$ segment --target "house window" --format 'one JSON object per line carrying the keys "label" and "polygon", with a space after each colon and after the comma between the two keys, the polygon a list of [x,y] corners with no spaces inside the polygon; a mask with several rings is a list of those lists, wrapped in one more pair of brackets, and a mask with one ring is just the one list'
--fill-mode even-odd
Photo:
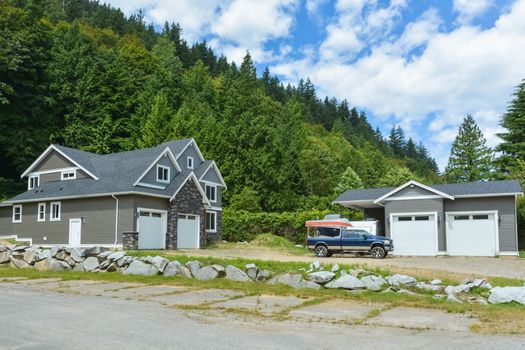
{"label": "house window", "polygon": [[216,232],[216,221],[217,217],[216,212],[207,212],[206,215],[206,231],[212,232]]}
{"label": "house window", "polygon": [[415,221],[429,221],[430,219],[430,217],[428,216],[415,216]]}
{"label": "house window", "polygon": [[169,183],[170,175],[170,168],[166,166],[158,165],[157,166],[157,181],[167,183]]}
{"label": "house window", "polygon": [[469,220],[469,215],[455,215],[454,218],[454,220]]}
{"label": "house window", "polygon": [[67,171],[61,172],[61,180],[67,180],[76,179],[76,171],[74,170],[72,171]]}
{"label": "house window", "polygon": [[12,223],[22,223],[22,205],[14,205],[13,208]]}
{"label": "house window", "polygon": [[61,217],[61,202],[51,202],[50,207],[51,207],[50,212],[50,221],[60,221]]}
{"label": "house window", "polygon": [[187,168],[189,169],[193,169],[194,167],[194,158],[188,156],[187,159]]}
{"label": "house window", "polygon": [[217,201],[217,187],[215,186],[210,185],[206,184],[205,189],[206,196],[210,202],[215,202]]}
{"label": "house window", "polygon": [[398,216],[398,221],[412,221],[412,217],[410,216],[400,216],[399,218]]}
{"label": "house window", "polygon": [[45,222],[45,221],[46,203],[39,203],[38,205],[37,222]]}
{"label": "house window", "polygon": [[473,220],[488,220],[489,216],[487,215],[473,215]]}
{"label": "house window", "polygon": [[28,190],[34,189],[35,188],[39,186],[39,175],[33,175],[29,177],[28,182]]}

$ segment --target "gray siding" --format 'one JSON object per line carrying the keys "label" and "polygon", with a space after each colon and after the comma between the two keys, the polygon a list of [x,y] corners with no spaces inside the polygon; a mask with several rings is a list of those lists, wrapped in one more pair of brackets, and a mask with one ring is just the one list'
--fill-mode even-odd
{"label": "gray siding", "polygon": [[406,187],[392,195],[388,198],[398,198],[409,197],[422,196],[437,195],[434,193],[419,187],[415,186],[413,187]]}
{"label": "gray siding", "polygon": [[516,228],[515,205],[515,196],[506,196],[504,197],[467,198],[460,198],[453,201],[449,200],[444,201],[445,212],[450,211],[472,211],[497,210],[501,219],[499,222],[499,250],[502,252],[517,252],[516,239]]}
{"label": "gray siding", "polygon": [[11,235],[12,233],[12,206],[9,206],[5,207],[0,207],[0,235]]}
{"label": "gray siding", "polygon": [[194,158],[194,165],[193,169],[197,169],[203,161],[200,158],[198,153],[195,148],[193,144],[192,143],[177,159],[179,165],[182,169],[186,169],[187,167],[187,157],[189,156]]}
{"label": "gray siding", "polygon": [[50,170],[64,168],[75,167],[75,165],[57,152],[52,150],[48,155],[41,160],[33,170],[33,172]]}
{"label": "gray siding", "polygon": [[178,173],[169,156],[165,157],[163,156],[150,170],[144,177],[141,182],[154,185],[162,186],[166,186],[168,184],[161,182],[157,182],[157,165],[161,165],[170,167],[170,183]]}
{"label": "gray siding", "polygon": [[[46,222],[37,222],[37,207],[39,202],[23,203],[23,219],[21,224],[11,224],[11,233],[21,238],[32,238],[34,244],[68,244],[69,236],[69,219],[82,217],[86,220],[81,229],[81,244],[115,244],[115,200],[111,197],[98,197],[92,198],[61,200],[61,220],[57,222],[50,222],[50,202],[46,200]],[[133,196],[121,196],[119,200],[118,243],[122,243],[122,231],[133,231]],[[3,223],[4,211],[1,210]]]}
{"label": "gray siding", "polygon": [[446,251],[445,227],[443,223],[443,199],[421,199],[419,200],[411,200],[389,201],[385,203],[386,236],[390,237],[390,214],[395,213],[405,213],[428,212],[438,212],[438,251]]}
{"label": "gray siding", "polygon": [[202,180],[211,182],[219,184],[221,184],[221,181],[217,173],[216,172],[215,167],[212,166],[204,176],[202,179]]}

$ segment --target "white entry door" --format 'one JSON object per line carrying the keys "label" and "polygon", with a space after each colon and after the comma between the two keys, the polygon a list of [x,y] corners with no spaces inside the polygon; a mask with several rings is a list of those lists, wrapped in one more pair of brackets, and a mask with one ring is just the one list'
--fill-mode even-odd
{"label": "white entry door", "polygon": [[437,253],[437,222],[435,213],[419,213],[415,214],[391,214],[391,236],[393,240],[395,255],[428,256],[435,256]]}
{"label": "white entry door", "polygon": [[138,249],[165,249],[166,221],[166,216],[165,212],[148,210],[144,209],[139,209],[138,228]]}
{"label": "white entry door", "polygon": [[195,215],[178,214],[177,229],[177,248],[200,248],[200,216]]}
{"label": "white entry door", "polygon": [[476,213],[460,212],[454,213],[447,213],[447,252],[449,255],[470,256],[495,256],[498,251],[498,239],[497,214],[494,212],[480,212]]}
{"label": "white entry door", "polygon": [[69,222],[69,245],[72,246],[80,246],[81,242],[81,229],[82,221],[79,217],[74,219],[70,219]]}

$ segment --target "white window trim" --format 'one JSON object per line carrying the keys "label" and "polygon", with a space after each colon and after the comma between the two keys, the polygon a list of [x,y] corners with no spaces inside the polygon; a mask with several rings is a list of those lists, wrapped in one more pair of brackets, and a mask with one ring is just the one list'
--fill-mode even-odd
{"label": "white window trim", "polygon": [[213,185],[205,184],[205,188],[206,198],[207,196],[207,187],[214,188],[214,199],[208,198],[209,202],[213,203],[217,203],[217,186]]}
{"label": "white window trim", "polygon": [[[30,175],[28,179],[28,190],[34,189],[35,188],[39,186],[40,182],[40,175]],[[31,185],[31,179],[36,179],[36,185],[32,186]]]}
{"label": "white window trim", "polygon": [[[194,158],[190,156],[188,156],[187,159],[187,168],[190,169],[194,169]],[[190,164],[190,160],[191,162],[191,167]]]}
{"label": "white window trim", "polygon": [[[216,233],[217,231],[217,213],[213,211],[209,211],[205,214],[213,214],[214,226],[213,224],[214,229],[206,229],[206,231],[212,233]],[[206,217],[206,225],[208,222],[208,217]]]}
{"label": "white window trim", "polygon": [[[22,223],[22,205],[20,204],[18,205],[13,205],[12,218],[12,223]],[[20,209],[20,219],[18,220],[15,219],[15,209],[18,208]]]}
{"label": "white window trim", "polygon": [[[76,174],[77,174],[76,170],[69,170],[67,171],[62,171],[61,174],[61,180],[72,180],[76,179]],[[70,174],[73,173],[73,177],[69,177],[65,178],[64,175],[66,174]]]}
{"label": "white window trim", "polygon": [[[171,175],[170,173],[171,171],[170,167],[158,164],[157,163],[156,172],[156,181],[158,182],[165,183],[169,183],[170,181]],[[158,174],[159,176],[159,168],[163,169],[167,169],[167,178],[169,179],[165,180],[159,179]]]}
{"label": "white window trim", "polygon": [[[55,221],[53,222],[61,221],[61,202],[59,201],[55,202],[51,202],[50,205],[50,210],[49,221]],[[54,205],[58,205],[58,218],[53,218],[53,207]]]}
{"label": "white window trim", "polygon": [[[44,202],[42,203],[38,203],[37,208],[37,222],[45,222],[46,220],[46,203]],[[40,218],[41,210],[40,210],[43,206],[43,214],[44,214],[43,218]]]}

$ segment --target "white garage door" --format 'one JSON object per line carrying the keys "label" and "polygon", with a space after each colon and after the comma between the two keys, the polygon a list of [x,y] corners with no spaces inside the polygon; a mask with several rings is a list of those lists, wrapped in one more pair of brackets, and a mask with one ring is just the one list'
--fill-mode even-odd
{"label": "white garage door", "polygon": [[447,213],[447,252],[449,255],[472,256],[495,256],[497,252],[497,217],[496,213]]}
{"label": "white garage door", "polygon": [[165,213],[148,211],[146,210],[139,210],[138,229],[139,234],[138,237],[138,249],[164,249],[165,247],[166,222]]}
{"label": "white garage door", "polygon": [[392,214],[392,221],[391,235],[394,243],[394,255],[400,255],[429,256],[435,256],[437,252],[437,226],[436,217],[434,213],[429,214],[428,213],[411,215],[405,214]]}
{"label": "white garage door", "polygon": [[200,248],[200,237],[199,233],[200,229],[200,223],[199,216],[193,215],[178,214],[177,229],[177,248]]}

